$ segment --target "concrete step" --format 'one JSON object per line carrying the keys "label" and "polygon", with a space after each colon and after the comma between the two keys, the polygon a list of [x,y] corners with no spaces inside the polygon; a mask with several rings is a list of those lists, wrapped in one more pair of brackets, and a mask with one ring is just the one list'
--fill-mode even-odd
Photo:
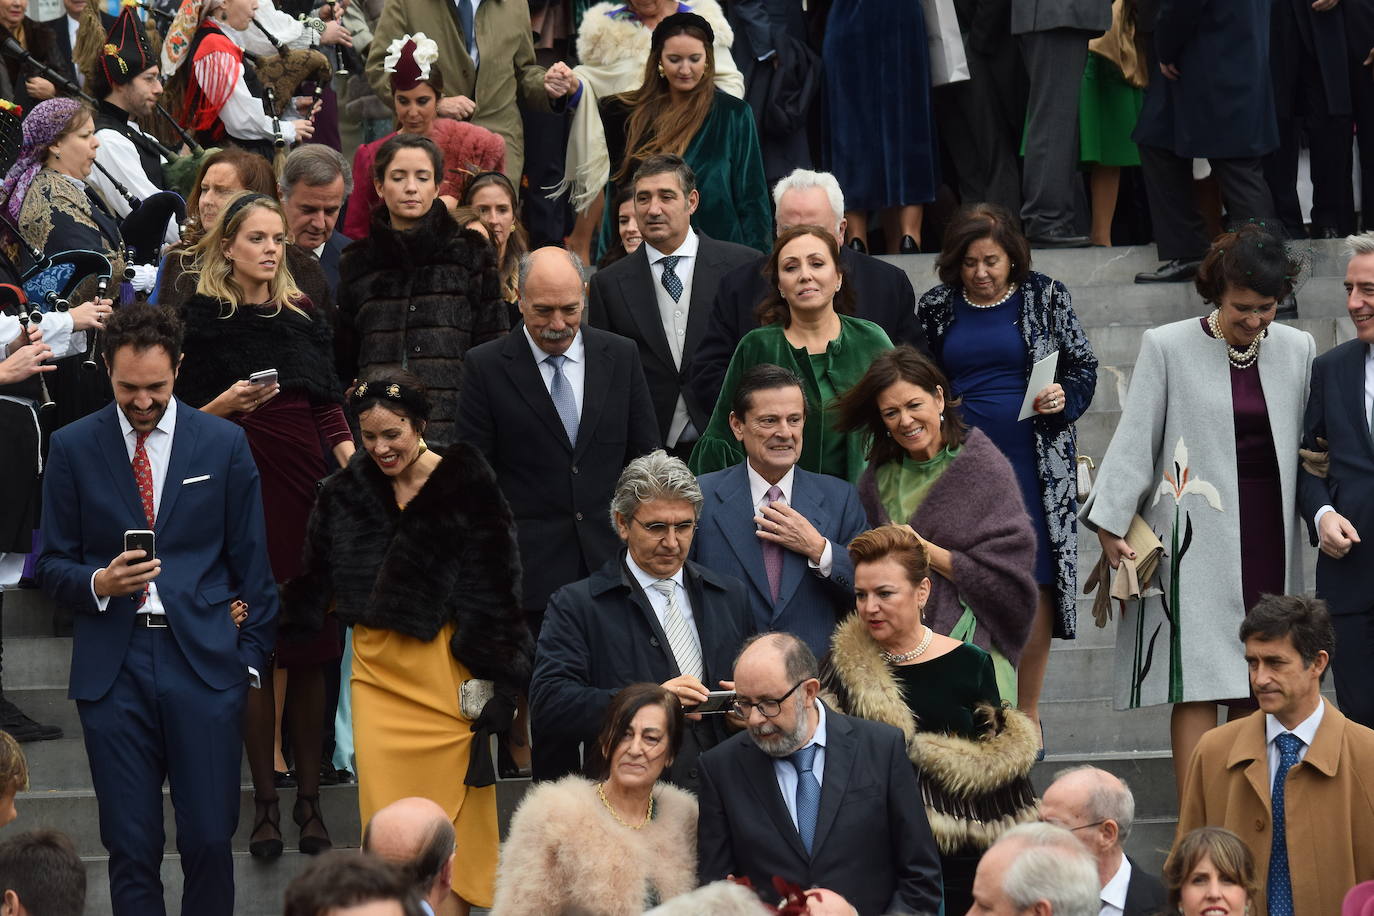
{"label": "concrete step", "polygon": [[1166,705],[1119,711],[1113,709],[1110,694],[1097,697],[1081,697],[1070,699],[1046,699],[1041,701],[1040,709],[1047,747],[1052,753],[1077,757],[1084,754],[1128,753],[1140,751],[1167,751],[1170,746],[1170,708]]}
{"label": "concrete step", "polygon": [[54,604],[40,589],[9,588],[4,591],[3,616],[3,632],[6,637],[43,637],[55,635],[54,620]]}
{"label": "concrete step", "polygon": [[6,690],[51,689],[67,689],[69,679],[72,645],[71,637],[10,637],[7,633],[4,640],[4,685]]}
{"label": "concrete step", "polygon": [[1071,755],[1058,753],[1055,747],[1049,746],[1046,760],[1036,765],[1031,775],[1037,794],[1042,794],[1062,770],[1080,766],[1092,766],[1111,772],[1126,782],[1136,800],[1136,818],[1176,818],[1178,813],[1175,778],[1171,754],[1167,751],[1142,752],[1130,754],[1115,753]]}

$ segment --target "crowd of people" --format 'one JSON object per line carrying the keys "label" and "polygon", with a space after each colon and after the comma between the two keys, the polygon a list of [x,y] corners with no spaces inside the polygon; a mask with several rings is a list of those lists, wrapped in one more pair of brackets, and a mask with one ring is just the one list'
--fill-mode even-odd
{"label": "crowd of people", "polygon": [[[1356,234],[1350,129],[1363,115],[1360,3],[932,2],[889,11],[868,0],[803,11],[778,0],[545,4],[456,0],[449,16],[417,0],[277,8],[268,0],[124,3],[113,17],[80,0],[49,24],[28,18],[26,0],[0,0],[6,66],[0,69],[0,357],[0,593],[26,580],[52,597],[73,636],[71,683],[96,796],[114,914],[163,913],[163,783],[170,782],[186,914],[232,914],[242,758],[253,780],[247,849],[260,860],[361,844],[366,855],[325,855],[287,892],[286,913],[322,914],[383,900],[385,913],[747,913],[783,913],[1334,914],[1374,873],[1371,586],[1360,532],[1374,528],[1374,233]],[[1039,705],[1053,641],[1078,635],[1079,521],[1101,542],[1103,592],[1149,567],[1154,577],[1116,596],[1116,707],[1167,705],[1181,817],[1162,883],[1123,854],[1135,807],[1124,781],[1090,766],[1066,771],[1038,798],[1029,776],[1047,752]],[[1094,400],[1098,364],[1066,284],[1035,269],[1035,250],[1110,244],[1123,167],[1140,165],[1162,266],[1138,282],[1193,281],[1207,313],[1145,331],[1118,427],[1089,490],[1082,480],[1074,425]],[[1319,357],[1313,336],[1289,323],[1304,265],[1287,240],[1310,231],[1293,194],[1301,136],[1313,152],[1312,235],[1348,236],[1347,302],[1354,338]],[[38,831],[0,842],[0,890],[35,914],[80,911],[68,839]],[[20,743],[62,736],[0,697],[0,821],[28,780]],[[362,837],[331,835],[319,792],[356,779]],[[870,250],[935,251],[936,282],[924,292]],[[496,782],[529,777],[533,785],[500,839]],[[1320,547],[1316,598],[1300,597],[1303,539]],[[868,88],[878,61],[907,75],[885,91]],[[353,61],[349,98],[335,97],[332,76]],[[291,788],[293,831],[283,830],[279,790]],[[1208,162],[1221,204],[1193,177]]]}

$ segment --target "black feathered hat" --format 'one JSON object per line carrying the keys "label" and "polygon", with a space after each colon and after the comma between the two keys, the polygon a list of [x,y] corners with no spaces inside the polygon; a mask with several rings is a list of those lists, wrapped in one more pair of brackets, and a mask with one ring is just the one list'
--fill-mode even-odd
{"label": "black feathered hat", "polygon": [[99,58],[100,66],[111,86],[126,84],[148,69],[159,65],[159,60],[152,52],[147,41],[143,25],[136,16],[134,0],[124,0],[119,15],[109,30]]}

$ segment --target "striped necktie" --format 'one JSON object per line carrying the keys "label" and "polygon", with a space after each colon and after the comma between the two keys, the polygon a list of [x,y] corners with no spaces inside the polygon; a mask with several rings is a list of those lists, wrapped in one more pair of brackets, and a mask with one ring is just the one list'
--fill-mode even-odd
{"label": "striped necktie", "polygon": [[652,587],[665,597],[667,605],[662,621],[665,633],[668,639],[670,648],[681,674],[690,675],[700,680],[705,677],[700,649],[687,621],[682,615],[676,598],[677,584],[673,579],[661,579],[652,583]]}

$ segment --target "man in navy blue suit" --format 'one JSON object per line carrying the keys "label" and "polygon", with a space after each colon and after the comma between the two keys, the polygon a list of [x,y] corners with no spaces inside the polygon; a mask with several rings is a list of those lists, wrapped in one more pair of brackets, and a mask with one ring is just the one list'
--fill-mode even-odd
{"label": "man in navy blue suit", "polygon": [[715,572],[745,581],[756,629],[785,631],[799,636],[818,657],[826,654],[834,625],[854,608],[853,567],[845,549],[850,540],[869,527],[855,488],[844,480],[797,469],[807,406],[800,381],[789,369],[762,363],[745,372],[735,393],[730,425],[748,458],[734,467],[701,476],[698,480],[705,498],[692,558]]}
{"label": "man in navy blue suit", "polygon": [[[118,916],[158,916],[165,913],[160,872],[164,843],[162,785],[170,781],[184,878],[181,912],[187,916],[229,916],[235,911],[231,839],[238,823],[242,712],[250,682],[255,684],[273,645],[278,604],[268,560],[258,472],[240,427],[177,402],[172,393],[181,357],[182,329],[174,315],[153,306],[132,305],[116,311],[105,332],[103,351],[116,402],[54,433],[44,484],[43,519],[45,546],[38,564],[38,581],[53,599],[76,609],[69,696],[77,702],[99,810],[102,841],[108,850],[112,912]],[[155,559],[124,547],[126,530],[153,529]],[[229,609],[236,596],[248,603],[248,617],[237,629]]]}

